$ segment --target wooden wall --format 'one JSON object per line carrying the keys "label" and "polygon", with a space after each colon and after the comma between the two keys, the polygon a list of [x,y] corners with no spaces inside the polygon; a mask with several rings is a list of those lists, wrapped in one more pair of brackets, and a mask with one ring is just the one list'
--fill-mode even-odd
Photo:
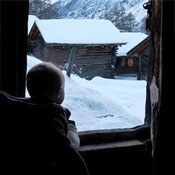
{"label": "wooden wall", "polygon": [[[136,76],[141,80],[147,80],[148,69],[148,65],[150,54],[150,46],[147,46],[136,54],[132,55],[125,56],[121,56],[116,58],[116,74],[122,76]],[[132,58],[133,60],[133,66],[128,66],[128,59],[129,59]]]}
{"label": "wooden wall", "polygon": [[141,59],[139,71],[139,79],[146,80],[147,80],[148,68],[148,64],[150,56],[150,45],[149,45],[146,47],[138,53],[138,57]]}
{"label": "wooden wall", "polygon": [[[150,116],[150,120],[147,121],[151,123],[151,133],[152,145],[153,149],[152,152],[154,163],[154,175],[158,175],[163,174],[171,175],[175,171],[174,162],[174,146],[173,142],[174,138],[174,115],[172,115],[174,111],[174,104],[171,100],[173,96],[174,88],[173,90],[172,84],[174,77],[173,71],[174,69],[174,65],[170,60],[174,54],[174,40],[173,36],[174,32],[174,15],[175,1],[159,0],[152,0],[152,7],[151,11],[153,16],[152,18],[151,39],[151,58],[149,62],[149,71],[147,85],[147,108],[146,119]],[[150,111],[147,110],[150,109]]]}
{"label": "wooden wall", "polygon": [[[116,67],[116,74],[120,76],[137,76],[139,71],[139,61],[138,57],[132,57],[125,56],[121,57],[117,57],[116,60],[117,58]],[[133,66],[128,66],[128,59],[129,59],[132,58],[133,60]]]}

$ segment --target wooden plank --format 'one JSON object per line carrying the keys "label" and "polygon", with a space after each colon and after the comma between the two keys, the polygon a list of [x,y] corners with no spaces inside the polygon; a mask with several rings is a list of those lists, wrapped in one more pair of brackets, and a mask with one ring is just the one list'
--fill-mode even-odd
{"label": "wooden plank", "polygon": [[80,146],[79,149],[80,152],[86,151],[101,150],[107,149],[122,148],[126,147],[139,146],[144,146],[144,143],[138,140],[131,140],[127,141],[117,142],[110,143],[106,143],[100,144],[90,145]]}
{"label": "wooden plank", "polygon": [[71,75],[72,69],[73,61],[75,54],[76,49],[77,48],[73,47],[70,54],[68,62],[68,66],[67,75],[69,78]]}

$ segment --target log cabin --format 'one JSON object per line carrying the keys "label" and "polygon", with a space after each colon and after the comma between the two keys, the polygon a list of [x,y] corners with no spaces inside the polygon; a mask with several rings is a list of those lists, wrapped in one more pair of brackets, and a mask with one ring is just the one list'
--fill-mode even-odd
{"label": "log cabin", "polygon": [[134,58],[132,59],[136,58],[138,61],[138,65],[137,78],[140,80],[147,80],[148,66],[149,59],[150,55],[150,38],[149,36],[141,42],[129,51],[128,50],[127,54],[129,58]]}
{"label": "log cabin", "polygon": [[115,66],[116,76],[128,77],[134,77],[139,80],[146,80],[147,78],[148,61],[149,55],[149,36],[145,35],[147,34],[139,33],[122,33],[124,36],[128,38],[128,43],[120,48],[119,49],[116,58]]}
{"label": "log cabin", "polygon": [[[80,151],[86,162],[91,175],[112,174],[126,175],[130,174],[137,175],[158,175],[163,174],[172,175],[175,169],[174,166],[174,131],[173,103],[169,101],[174,91],[172,88],[173,73],[172,75],[173,66],[169,60],[174,54],[173,40],[174,28],[174,12],[175,2],[163,0],[150,0],[148,10],[152,13],[151,19],[150,50],[150,54],[147,84],[147,96],[145,120],[145,125],[135,128],[115,130],[93,131],[79,133],[81,142]],[[14,96],[19,100],[25,96],[26,59],[27,49],[27,31],[28,9],[28,0],[24,1],[0,1],[0,39],[0,92],[4,91]],[[9,124],[12,128],[8,127],[8,131],[12,133],[18,129],[15,127],[17,123],[12,123],[9,116],[5,115],[2,108],[0,108],[1,146],[0,150],[1,154],[1,174],[17,174],[21,168],[20,162],[24,162],[27,157],[23,156],[24,160],[20,160],[19,157],[29,151],[27,147],[22,150],[18,149],[18,153],[14,148],[18,148],[23,142],[24,137],[18,142],[9,136],[3,129],[4,127],[3,118],[9,119]],[[19,156],[13,157],[8,153],[13,151]],[[26,134],[22,131],[18,131],[19,137]],[[3,106],[3,99],[1,99],[0,107]],[[24,119],[19,124],[24,125]],[[15,118],[18,119],[18,115],[16,115]],[[10,107],[5,110],[10,110]]]}
{"label": "log cabin", "polygon": [[[113,70],[111,66],[112,61],[115,56],[115,52],[118,46],[123,44],[124,42],[121,37],[119,31],[110,21],[106,20],[98,20],[90,19],[86,20],[78,19],[55,19],[53,20],[37,20],[33,26],[29,34],[28,41],[28,46],[29,54],[33,55],[37,58],[43,61],[48,61],[53,63],[57,66],[62,69],[68,69],[69,59],[71,56],[73,60],[71,66],[72,72],[78,75],[83,78],[91,79],[96,76],[100,76],[106,78],[113,78]],[[74,51],[72,52],[73,47]]]}

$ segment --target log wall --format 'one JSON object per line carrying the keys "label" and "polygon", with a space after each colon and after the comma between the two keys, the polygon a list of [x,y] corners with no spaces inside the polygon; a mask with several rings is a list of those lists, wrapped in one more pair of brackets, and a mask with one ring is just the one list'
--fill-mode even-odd
{"label": "log wall", "polygon": [[[137,76],[137,75],[139,71],[139,61],[138,57],[132,57],[125,56],[121,57],[117,57],[116,67],[116,71],[117,75],[122,76]],[[131,58],[133,59],[133,66],[128,66],[128,59]]]}

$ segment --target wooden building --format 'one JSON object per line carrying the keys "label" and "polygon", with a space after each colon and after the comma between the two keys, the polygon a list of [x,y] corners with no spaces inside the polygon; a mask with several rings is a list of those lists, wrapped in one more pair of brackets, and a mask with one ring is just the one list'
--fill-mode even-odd
{"label": "wooden building", "polygon": [[147,37],[147,38],[137,45],[127,53],[128,57],[131,59],[136,59],[138,63],[137,65],[138,67],[138,71],[137,75],[138,79],[145,80],[147,80],[148,68],[149,59],[150,55],[150,37]]}
{"label": "wooden building", "polygon": [[[150,44],[149,38],[147,35],[139,33],[138,34],[136,33],[133,35],[132,33],[130,34],[134,36],[135,35],[136,37],[140,35],[141,37],[136,39],[136,41],[129,44],[129,46],[121,46],[123,47],[121,50],[119,49],[117,57],[116,56],[115,68],[117,76],[135,77],[138,79],[146,80],[147,79],[148,65],[148,61],[150,52],[149,47],[149,42]],[[128,32],[127,36],[130,35]],[[134,39],[132,36],[132,39]]]}
{"label": "wooden building", "polygon": [[[28,52],[38,58],[44,61],[48,61],[53,63],[62,69],[66,69],[70,63],[70,57],[73,57],[72,64],[72,72],[77,74],[81,77],[89,79],[93,78],[95,76],[99,76],[107,78],[111,78],[113,75],[113,70],[111,66],[111,63],[115,56],[116,48],[123,43],[119,30],[108,20],[37,20],[34,24],[29,34],[28,41]],[[74,53],[72,50],[74,47]]]}

